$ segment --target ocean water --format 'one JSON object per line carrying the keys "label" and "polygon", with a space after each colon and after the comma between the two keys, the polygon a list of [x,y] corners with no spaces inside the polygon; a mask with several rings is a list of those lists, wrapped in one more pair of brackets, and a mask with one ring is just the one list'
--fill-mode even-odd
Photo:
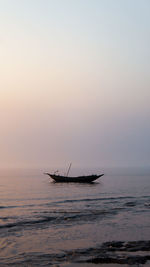
{"label": "ocean water", "polygon": [[[120,170],[114,172],[107,170],[104,176],[100,178],[93,184],[61,183],[55,183],[47,176],[43,175],[43,171],[17,170],[10,171],[2,170],[0,176],[0,266],[45,266],[62,265],[67,263],[88,262],[90,254],[94,259],[94,253],[98,253],[97,249],[103,247],[108,250],[107,244],[112,247],[115,242],[120,241],[124,244],[134,244],[134,250],[139,256],[139,251],[143,251],[143,255],[147,257],[144,263],[148,264],[148,260],[150,255],[149,249],[135,249],[142,240],[148,248],[150,239],[150,175],[145,172],[125,172]],[[72,172],[79,174],[83,174],[82,170],[73,170]],[[89,174],[89,171],[84,170],[84,174]],[[123,253],[127,256],[127,250]]]}

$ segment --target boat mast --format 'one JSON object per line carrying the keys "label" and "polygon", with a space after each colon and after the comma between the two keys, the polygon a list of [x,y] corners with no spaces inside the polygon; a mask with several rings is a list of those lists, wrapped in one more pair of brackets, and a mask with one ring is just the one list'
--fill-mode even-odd
{"label": "boat mast", "polygon": [[67,173],[66,177],[67,176],[68,178],[69,173],[72,163],[70,163]]}

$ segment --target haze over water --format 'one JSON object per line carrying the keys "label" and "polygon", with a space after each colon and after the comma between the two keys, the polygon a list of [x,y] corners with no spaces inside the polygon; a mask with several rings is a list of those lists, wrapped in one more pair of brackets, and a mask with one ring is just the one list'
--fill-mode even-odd
{"label": "haze over water", "polygon": [[0,23],[1,27],[0,44],[0,71],[1,75],[0,96],[0,110],[1,132],[0,145],[1,149],[0,158],[0,167],[13,168],[24,167],[39,168],[51,166],[57,166],[66,167],[70,161],[77,167],[130,166],[149,166],[150,158],[150,147],[149,143],[150,129],[149,119],[150,111],[149,99],[150,95],[150,77],[149,73],[150,65],[150,19],[149,15],[150,5],[149,0],[134,0],[130,1],[110,0],[78,0],[74,1],[66,0],[21,0],[0,0]]}
{"label": "haze over water", "polygon": [[[30,266],[61,264],[76,262],[83,264],[95,259],[96,263],[106,263],[115,261],[115,264],[148,264],[150,241],[149,215],[150,157],[150,126],[149,122],[150,112],[150,77],[149,73],[150,65],[150,0],[144,0],[74,0],[0,0],[0,137],[0,266]],[[106,175],[93,184],[54,184],[47,179],[42,173],[59,170],[62,174],[66,173],[70,161],[72,164],[71,175],[80,175],[104,173]]]}

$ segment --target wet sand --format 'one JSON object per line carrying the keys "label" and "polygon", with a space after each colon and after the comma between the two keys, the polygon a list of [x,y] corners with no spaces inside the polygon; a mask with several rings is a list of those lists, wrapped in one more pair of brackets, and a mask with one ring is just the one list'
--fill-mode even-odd
{"label": "wet sand", "polygon": [[100,246],[95,248],[90,248],[87,250],[82,249],[70,252],[65,256],[69,258],[67,259],[71,261],[74,263],[66,263],[65,262],[64,267],[76,267],[87,266],[92,267],[96,264],[103,266],[110,266],[112,267],[117,265],[118,266],[124,266],[137,265],[142,264],[140,265],[150,266],[150,241],[139,241],[127,242],[123,242],[119,241],[121,242],[108,242],[104,243]]}
{"label": "wet sand", "polygon": [[[82,264],[84,263],[67,263],[63,265],[60,266],[63,267],[94,267],[98,266],[98,264],[86,263]],[[101,267],[116,267],[116,264],[100,264]],[[121,267],[123,265],[117,264],[117,267]],[[125,267],[128,265],[124,265],[124,267]],[[57,264],[56,266],[58,267]]]}
{"label": "wet sand", "polygon": [[[116,264],[118,265],[114,264],[101,264],[83,263],[85,264],[81,263],[82,264],[78,263],[65,263],[67,264],[60,265],[56,265],[53,267],[60,267],[58,266],[63,267],[94,267],[98,266],[105,267],[121,267],[121,266],[125,267],[129,267],[129,265],[127,264],[121,265],[123,264]],[[144,264],[144,267],[149,267],[150,265],[150,260],[148,263]],[[140,265],[135,265],[138,266]]]}

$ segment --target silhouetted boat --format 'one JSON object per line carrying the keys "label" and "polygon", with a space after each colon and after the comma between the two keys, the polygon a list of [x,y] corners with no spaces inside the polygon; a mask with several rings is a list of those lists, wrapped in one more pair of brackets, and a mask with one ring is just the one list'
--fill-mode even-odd
{"label": "silhouetted boat", "polygon": [[104,175],[105,174],[95,175],[84,176],[72,177],[64,176],[53,174],[47,173],[43,173],[48,175],[56,182],[71,182],[86,183],[90,183],[94,181],[100,177]]}

